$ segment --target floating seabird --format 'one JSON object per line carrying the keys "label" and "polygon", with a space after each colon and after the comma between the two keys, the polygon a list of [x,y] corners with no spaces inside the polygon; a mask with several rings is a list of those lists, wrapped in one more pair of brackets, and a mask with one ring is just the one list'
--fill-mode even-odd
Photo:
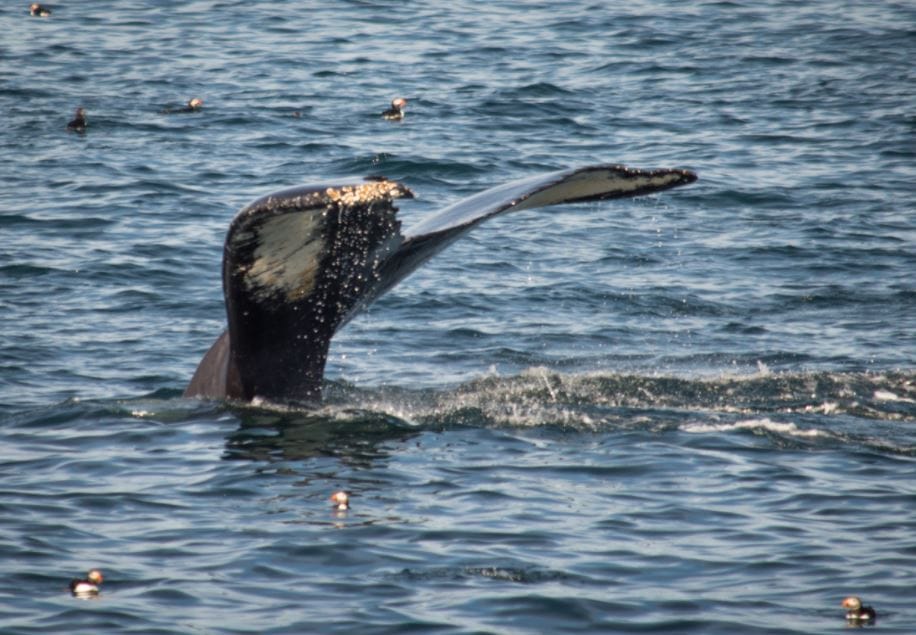
{"label": "floating seabird", "polygon": [[173,109],[171,108],[166,108],[160,112],[164,114],[185,113],[192,113],[199,112],[204,103],[203,99],[195,97],[190,99],[189,99],[185,106]]}
{"label": "floating seabird", "polygon": [[399,97],[392,100],[390,108],[381,113],[382,118],[389,120],[401,120],[405,116],[403,111],[407,104],[407,99]]}
{"label": "floating seabird", "polygon": [[847,610],[846,616],[846,620],[853,624],[859,624],[869,622],[874,622],[876,619],[876,611],[870,606],[863,605],[860,598],[855,596],[851,596],[846,598],[842,601],[841,606]]}
{"label": "floating seabird", "polygon": [[334,509],[338,511],[345,511],[349,509],[349,496],[348,492],[342,490],[336,492],[330,496],[330,499],[335,505]]}
{"label": "floating seabird", "polygon": [[88,124],[85,116],[85,112],[84,108],[80,107],[75,110],[74,119],[67,123],[68,130],[79,132],[85,132]]}
{"label": "floating seabird", "polygon": [[75,579],[70,582],[69,587],[72,595],[79,597],[91,597],[99,594],[100,588],[103,581],[103,576],[100,570],[93,569],[88,572],[86,579]]}

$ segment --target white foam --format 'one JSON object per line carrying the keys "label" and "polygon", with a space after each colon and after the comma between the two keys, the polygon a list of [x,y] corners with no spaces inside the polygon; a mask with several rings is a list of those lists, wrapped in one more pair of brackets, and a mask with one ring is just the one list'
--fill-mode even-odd
{"label": "white foam", "polygon": [[815,429],[800,429],[792,422],[787,423],[777,422],[765,418],[740,421],[731,423],[712,424],[704,423],[690,423],[680,426],[681,431],[698,434],[714,432],[727,432],[739,430],[757,430],[771,432],[785,435],[803,437],[816,437],[825,435],[823,431]]}
{"label": "white foam", "polygon": [[874,393],[874,398],[879,401],[887,401],[909,403],[914,403],[914,400],[901,397],[896,394],[889,391],[883,390],[876,390]]}
{"label": "white foam", "polygon": [[826,402],[826,401],[820,405],[806,405],[804,409],[805,412],[818,412],[829,415],[837,412],[839,408],[839,404],[832,402]]}

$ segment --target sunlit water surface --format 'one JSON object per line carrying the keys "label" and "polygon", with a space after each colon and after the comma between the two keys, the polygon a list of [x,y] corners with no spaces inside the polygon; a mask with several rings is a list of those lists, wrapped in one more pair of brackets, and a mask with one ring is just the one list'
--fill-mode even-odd
{"label": "sunlit water surface", "polygon": [[[916,622],[916,117],[916,9],[906,2],[846,2],[424,3],[143,2],[117,0],[107,3],[57,3],[50,18],[30,18],[25,1],[0,7],[0,166],[0,445],[0,632],[237,633],[815,633],[845,628],[841,598],[855,593],[877,608],[882,633],[912,633]],[[523,176],[597,162],[693,168],[701,179],[690,187],[643,199],[520,212],[493,221],[449,249],[342,330],[332,348],[325,407],[315,411],[185,400],[179,397],[198,360],[225,324],[219,275],[222,241],[233,212],[258,196],[289,186],[347,175],[383,174],[406,182],[419,196],[401,206],[407,224],[473,192]],[[94,565],[107,575],[100,597],[89,602],[69,596],[67,582]],[[406,120],[392,124],[377,117],[396,94],[410,98]],[[86,134],[67,133],[65,125],[78,105],[89,112]],[[335,513],[327,497],[341,487],[353,493],[352,510]],[[193,95],[206,101],[199,114],[165,114]]]}

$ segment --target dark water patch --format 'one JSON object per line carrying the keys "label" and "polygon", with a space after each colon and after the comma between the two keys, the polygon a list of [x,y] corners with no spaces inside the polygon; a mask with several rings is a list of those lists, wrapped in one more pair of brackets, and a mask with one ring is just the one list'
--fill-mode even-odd
{"label": "dark water patch", "polygon": [[[825,288],[814,289],[793,294],[776,294],[767,299],[771,306],[770,310],[777,311],[790,311],[804,307],[837,309],[844,308],[883,307],[885,311],[890,307],[896,304],[907,305],[910,299],[911,292],[907,291],[889,293],[885,292],[870,292],[855,288],[843,286],[829,286]],[[833,267],[824,266],[811,268],[815,270],[844,271],[843,267]]]}
{"label": "dark water patch", "polygon": [[502,567],[493,566],[491,567],[463,567],[447,568],[443,567],[424,569],[408,568],[390,576],[395,580],[404,579],[414,582],[443,581],[452,581],[456,582],[471,581],[482,579],[519,584],[537,584],[555,582],[570,583],[576,581],[578,577],[561,571],[542,570],[535,568]]}
{"label": "dark water patch", "polygon": [[37,266],[33,264],[21,263],[23,264],[16,264],[0,266],[0,276],[15,279],[31,278],[36,277],[55,274],[60,272],[58,269],[44,266]]}
{"label": "dark water patch", "polygon": [[537,82],[530,84],[521,86],[503,91],[501,94],[507,97],[515,97],[519,98],[530,97],[562,97],[576,94],[567,90],[560,86],[547,82]]}
{"label": "dark water patch", "polygon": [[721,327],[724,332],[748,335],[762,335],[768,331],[765,327],[758,325],[753,325],[744,323],[730,322]]}
{"label": "dark water patch", "polygon": [[389,414],[351,409],[324,411],[319,409],[314,411],[243,409],[240,413],[241,419],[239,429],[227,439],[225,459],[269,460],[273,458],[298,459],[313,456],[329,456],[346,455],[351,460],[367,461],[384,454],[382,447],[389,442],[404,443],[414,434],[413,426]]}

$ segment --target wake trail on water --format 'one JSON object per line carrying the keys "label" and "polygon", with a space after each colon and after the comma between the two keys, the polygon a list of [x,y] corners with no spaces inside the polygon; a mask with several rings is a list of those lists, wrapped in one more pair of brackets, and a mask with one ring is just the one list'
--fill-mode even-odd
{"label": "wake trail on water", "polygon": [[805,372],[776,374],[765,371],[751,376],[724,376],[704,378],[607,373],[563,374],[538,366],[513,377],[494,376],[477,379],[452,389],[411,391],[395,387],[361,390],[335,385],[341,392],[331,391],[329,403],[336,406],[353,399],[359,407],[405,413],[406,418],[416,420],[476,419],[488,423],[506,425],[532,425],[557,424],[588,428],[600,428],[609,423],[638,419],[640,414],[664,420],[667,414],[712,413],[719,415],[823,415],[881,421],[916,421],[916,374],[908,372],[864,373]]}
{"label": "wake trail on water", "polygon": [[[172,391],[162,391],[143,397],[118,401],[132,416],[155,418],[173,422],[182,419],[182,413],[198,418],[214,410],[299,415],[335,420],[346,419],[356,412],[392,416],[412,425],[449,424],[538,426],[543,425],[571,425],[588,429],[617,421],[640,419],[640,414],[664,420],[667,414],[677,413],[679,420],[691,413],[737,417],[750,415],[771,416],[849,417],[869,421],[916,423],[916,371],[860,372],[762,372],[752,375],[726,375],[698,378],[664,375],[627,374],[603,372],[567,374],[536,366],[513,376],[488,375],[453,387],[416,389],[398,386],[360,387],[341,381],[327,381],[325,403],[319,407],[276,404],[257,399],[250,403],[175,399]],[[102,401],[85,400],[84,408],[98,409]],[[66,409],[71,410],[79,400],[68,400]]]}
{"label": "wake trail on water", "polygon": [[[230,447],[239,448],[241,458],[272,456],[276,451],[288,456],[290,439],[299,451],[326,452],[358,442],[370,444],[422,433],[464,428],[491,429],[552,427],[575,432],[632,432],[658,434],[680,432],[699,439],[706,435],[758,435],[793,444],[841,444],[901,456],[916,456],[912,433],[916,418],[916,373],[911,371],[863,372],[796,372],[774,373],[764,369],[754,375],[699,377],[603,372],[567,374],[536,366],[514,376],[489,375],[452,387],[418,389],[399,386],[362,387],[338,381],[327,382],[325,404],[315,407],[180,398],[177,390],[163,390],[141,397],[116,400],[68,400],[64,403],[19,411],[6,420],[10,428],[42,429],[44,434],[82,435],[88,425],[93,434],[158,434],[188,426],[197,431],[210,430],[216,435],[230,433]],[[99,428],[100,417],[107,422]]]}

